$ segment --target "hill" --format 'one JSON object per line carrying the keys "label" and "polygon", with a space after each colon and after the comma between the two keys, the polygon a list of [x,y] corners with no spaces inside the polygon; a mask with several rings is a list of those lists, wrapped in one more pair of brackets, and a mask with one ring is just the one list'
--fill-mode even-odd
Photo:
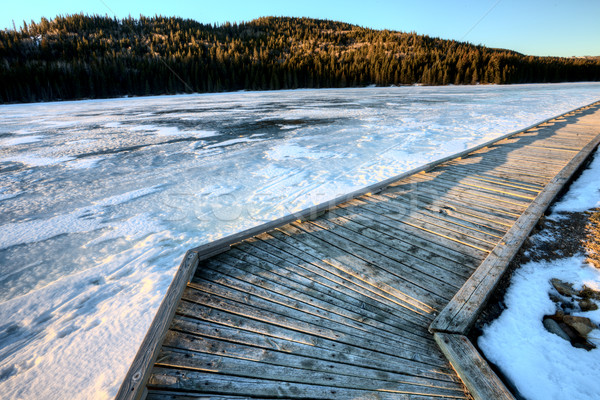
{"label": "hill", "polygon": [[495,49],[409,33],[369,29],[345,23],[304,18],[267,17],[239,24],[210,25],[187,19],[167,17],[117,19],[103,16],[71,15],[24,25],[20,29],[0,31],[0,103],[113,97],[127,95],[143,95],[250,90],[363,86],[373,84],[382,86],[421,83],[427,85],[488,83],[518,83],[584,81],[600,80],[600,60],[591,58],[563,58],[526,56],[509,50]]}

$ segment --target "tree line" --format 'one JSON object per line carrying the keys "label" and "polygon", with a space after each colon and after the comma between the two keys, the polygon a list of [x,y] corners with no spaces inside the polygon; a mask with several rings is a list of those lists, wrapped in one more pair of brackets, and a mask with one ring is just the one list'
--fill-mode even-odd
{"label": "tree line", "polygon": [[417,83],[427,85],[493,83],[497,84],[590,81],[600,80],[600,58],[567,58],[526,56],[510,50],[488,48],[467,43],[402,32],[369,29],[340,22],[305,18],[267,17],[243,23],[203,24],[193,20],[162,16],[119,19],[105,16],[79,14],[57,17],[51,21],[44,19],[10,30],[0,31],[0,103],[117,97],[127,95],[148,95],[246,90],[271,90],[280,89],[404,85]]}

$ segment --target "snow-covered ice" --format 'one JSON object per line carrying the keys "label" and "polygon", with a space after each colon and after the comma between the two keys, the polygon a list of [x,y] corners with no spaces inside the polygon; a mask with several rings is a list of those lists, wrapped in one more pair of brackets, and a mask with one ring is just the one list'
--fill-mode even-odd
{"label": "snow-covered ice", "polygon": [[[506,308],[498,318],[484,328],[484,333],[478,340],[478,344],[488,359],[498,366],[524,397],[530,400],[599,399],[600,393],[600,330],[592,330],[588,339],[599,347],[590,351],[573,347],[570,343],[545,329],[542,322],[544,315],[555,314],[556,306],[548,295],[551,291],[551,278],[557,278],[563,281],[573,283],[576,290],[580,290],[584,284],[592,289],[600,290],[600,270],[586,263],[584,254],[557,260],[525,263],[515,272],[505,296]],[[560,212],[579,212],[600,206],[600,154],[597,150],[590,165],[571,186],[566,194],[553,205],[550,218],[560,219]],[[596,325],[600,324],[600,310],[574,313],[572,315],[588,317]],[[543,230],[531,238],[535,241],[543,242],[554,238]]]}
{"label": "snow-covered ice", "polygon": [[0,141],[0,146],[10,146],[24,144],[33,143],[42,140],[43,136],[22,136],[18,137],[15,137],[7,139]]}
{"label": "snow-covered ice", "polygon": [[600,99],[600,83],[547,85],[338,89],[171,96],[0,106],[0,377],[1,399],[54,399],[113,398],[186,250],[333,198]]}

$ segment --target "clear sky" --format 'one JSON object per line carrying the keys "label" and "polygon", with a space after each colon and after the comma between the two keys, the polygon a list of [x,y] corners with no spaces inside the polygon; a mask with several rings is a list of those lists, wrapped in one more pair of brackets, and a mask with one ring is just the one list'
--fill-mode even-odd
{"label": "clear sky", "polygon": [[600,0],[413,0],[344,0],[340,1],[316,0],[161,0],[44,0],[12,1],[8,0],[3,3],[0,18],[0,29],[12,28],[14,19],[17,28],[25,21],[39,21],[42,16],[51,19],[60,14],[84,13],[116,16],[120,18],[139,15],[152,16],[156,14],[189,18],[205,23],[215,23],[248,21],[261,16],[303,16],[341,21],[377,29],[386,29],[417,33],[447,39],[461,40],[490,47],[506,48],[530,55],[573,56],[600,55]]}

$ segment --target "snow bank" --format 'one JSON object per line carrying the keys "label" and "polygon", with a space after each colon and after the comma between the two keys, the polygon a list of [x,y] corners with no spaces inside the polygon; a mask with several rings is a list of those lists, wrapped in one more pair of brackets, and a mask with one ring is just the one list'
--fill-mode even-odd
{"label": "snow bank", "polygon": [[[548,262],[531,262],[522,266],[515,272],[505,298],[506,307],[501,316],[484,329],[484,333],[477,342],[488,359],[498,366],[524,397],[529,400],[591,399],[600,398],[600,348],[591,351],[575,348],[569,342],[546,330],[542,323],[543,316],[555,314],[556,306],[548,296],[551,288],[550,279],[555,278],[568,282],[579,282],[577,289],[581,289],[582,284],[595,288],[600,287],[600,271],[585,263],[585,257],[579,256]],[[600,324],[600,311],[573,314],[590,318],[596,324]],[[590,332],[591,337],[600,338],[600,329]],[[600,346],[600,340],[595,340],[596,345]]]}

